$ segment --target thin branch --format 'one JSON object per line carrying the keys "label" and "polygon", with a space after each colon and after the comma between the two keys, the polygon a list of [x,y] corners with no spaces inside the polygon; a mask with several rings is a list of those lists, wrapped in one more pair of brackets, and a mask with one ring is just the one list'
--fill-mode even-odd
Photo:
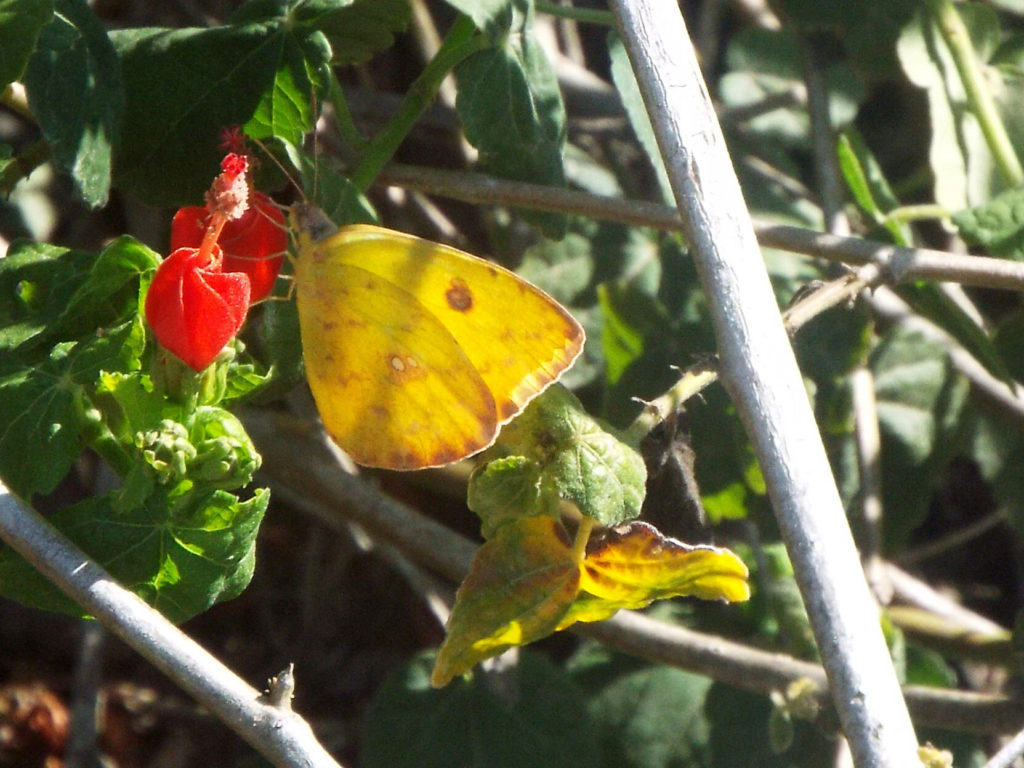
{"label": "thin branch", "polygon": [[[338,468],[324,441],[313,438],[307,423],[266,410],[248,410],[241,414],[247,430],[265,459],[260,476],[272,486],[275,497],[286,497],[293,506],[344,533],[352,521],[378,542],[395,547],[417,563],[457,583],[465,577],[478,546],[457,533],[384,495],[369,483]],[[821,683],[823,699],[827,694],[822,667],[783,654],[771,653],[703,633],[685,629],[629,611],[620,611],[615,617],[599,624],[575,626],[574,631],[594,638],[623,653],[707,675],[713,679],[765,695],[803,677]],[[976,733],[1011,733],[1024,726],[1024,707],[1018,699],[944,689],[909,687],[904,691],[917,723]]]}
{"label": "thin branch", "polygon": [[883,605],[888,604],[892,596],[892,590],[881,558],[883,506],[881,496],[881,440],[873,375],[867,366],[860,366],[851,373],[852,406],[855,418],[855,441],[857,452],[859,483],[859,507],[862,519],[863,533],[860,539],[860,549],[866,575],[878,602]]}
{"label": "thin branch", "polygon": [[0,485],[0,537],[55,585],[200,702],[275,765],[281,767],[338,768],[338,764],[316,740],[307,723],[294,713],[260,703],[257,692],[209,653],[134,594],[121,587],[98,565],[33,510]]}
{"label": "thin branch", "polygon": [[[852,265],[875,265],[883,269],[888,281],[894,284],[917,280],[952,281],[974,286],[1024,291],[1024,263],[978,256],[964,256],[936,250],[904,247],[812,231],[793,226],[754,222],[754,229],[760,245]],[[378,182],[419,190],[426,193],[481,205],[499,205],[580,215],[637,226],[645,226],[668,231],[684,231],[678,211],[663,205],[499,179],[481,174],[442,170],[391,163],[378,175]]]}
{"label": "thin branch", "polygon": [[831,687],[833,700],[857,766],[882,768],[912,765],[916,760],[917,741],[880,626],[876,604],[863,577],[860,562],[795,358],[780,316],[738,182],[677,5],[653,0],[613,0],[612,6],[664,160],[707,300],[716,334],[723,383],[745,425],[760,464]]}
{"label": "thin branch", "polygon": [[1019,756],[1024,755],[1024,731],[1021,731],[1009,742],[999,750],[997,754],[990,759],[982,768],[1011,768],[1014,762]]}

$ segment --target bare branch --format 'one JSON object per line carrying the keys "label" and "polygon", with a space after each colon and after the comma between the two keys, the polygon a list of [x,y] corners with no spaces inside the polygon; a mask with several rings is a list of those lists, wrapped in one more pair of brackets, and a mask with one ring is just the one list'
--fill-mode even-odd
{"label": "bare branch", "polygon": [[338,764],[317,741],[307,723],[297,715],[260,702],[257,692],[209,653],[134,594],[121,587],[98,565],[55,529],[35,511],[22,503],[0,483],[0,537],[62,591],[199,701],[276,766],[290,768],[301,765],[313,768],[338,768]]}

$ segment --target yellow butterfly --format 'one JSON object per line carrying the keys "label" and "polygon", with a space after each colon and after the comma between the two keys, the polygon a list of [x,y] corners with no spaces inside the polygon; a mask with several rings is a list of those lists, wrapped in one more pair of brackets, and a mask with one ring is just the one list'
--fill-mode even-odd
{"label": "yellow butterfly", "polygon": [[292,222],[297,234],[296,293],[307,377],[328,435],[360,465],[405,470],[445,465],[490,447],[500,428],[572,365],[582,350],[585,331],[553,298],[506,269],[456,249],[377,226],[353,225],[337,230],[314,206],[300,205],[292,209]]}

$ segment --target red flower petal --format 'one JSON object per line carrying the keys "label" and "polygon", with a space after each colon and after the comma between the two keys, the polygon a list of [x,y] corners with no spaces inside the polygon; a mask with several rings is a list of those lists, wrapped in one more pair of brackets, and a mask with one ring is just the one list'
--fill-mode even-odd
{"label": "red flower petal", "polygon": [[[252,194],[252,206],[241,218],[226,222],[218,241],[224,253],[223,271],[228,272],[243,272],[249,275],[251,286],[251,301],[255,303],[266,297],[271,291],[282,264],[287,246],[287,233],[284,215],[268,196],[258,192]],[[198,247],[204,235],[209,214],[204,207],[193,206],[180,209],[172,220],[171,251],[184,247]]]}
{"label": "red flower petal", "polygon": [[176,355],[197,372],[204,370],[243,325],[246,316],[250,297],[249,277],[243,273],[218,271],[209,267],[209,257],[202,257],[196,248],[179,248],[160,264],[150,286],[145,305],[146,319],[161,345]]}

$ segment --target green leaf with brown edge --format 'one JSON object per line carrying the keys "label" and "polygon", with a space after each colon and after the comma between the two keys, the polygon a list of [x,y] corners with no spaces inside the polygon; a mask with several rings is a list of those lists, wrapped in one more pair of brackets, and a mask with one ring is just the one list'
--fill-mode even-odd
{"label": "green leaf with brown edge", "polygon": [[481,661],[499,654],[510,647],[535,641],[554,632],[576,595],[580,578],[578,565],[560,523],[548,517],[530,517],[506,524],[478,550],[468,575],[459,588],[447,628],[447,636],[439,651],[430,682],[436,687],[442,687]]}
{"label": "green leaf with brown edge", "polygon": [[624,608],[642,608],[655,600],[677,596],[693,596],[708,600],[745,601],[749,599],[748,569],[741,559],[728,549],[709,546],[692,546],[664,536],[649,524],[637,521],[612,532],[583,560],[580,583],[581,590]]}

